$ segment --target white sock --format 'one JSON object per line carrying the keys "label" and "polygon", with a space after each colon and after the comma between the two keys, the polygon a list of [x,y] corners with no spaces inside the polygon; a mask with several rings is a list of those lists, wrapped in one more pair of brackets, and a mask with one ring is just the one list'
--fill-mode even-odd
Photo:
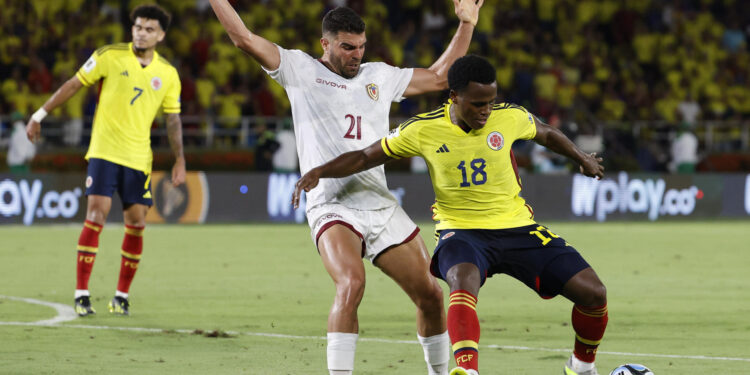
{"label": "white sock", "polygon": [[417,336],[419,341],[423,348],[428,369],[428,375],[447,375],[450,359],[450,340],[447,330],[444,333],[428,337],[423,337],[418,334]]}
{"label": "white sock", "polygon": [[573,368],[571,369],[578,372],[582,371],[586,371],[590,370],[594,368],[594,363],[592,362],[586,362],[582,361],[579,359],[574,355],[572,355],[571,362]]}
{"label": "white sock", "polygon": [[330,375],[351,375],[354,368],[354,362],[357,338],[359,334],[353,333],[329,332],[327,335],[327,362]]}
{"label": "white sock", "polygon": [[90,296],[89,290],[85,289],[76,289],[74,295],[74,299],[76,299],[83,296]]}
{"label": "white sock", "polygon": [[121,292],[118,289],[115,294],[116,297],[121,297],[127,299],[129,294]]}

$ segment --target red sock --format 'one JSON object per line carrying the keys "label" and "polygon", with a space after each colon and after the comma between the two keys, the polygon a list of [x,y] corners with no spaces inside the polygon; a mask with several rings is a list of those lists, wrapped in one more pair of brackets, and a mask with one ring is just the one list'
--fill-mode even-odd
{"label": "red sock", "polygon": [[452,348],[457,365],[465,369],[473,369],[478,371],[478,343],[480,335],[480,328],[476,310],[477,298],[470,293],[464,290],[456,290],[450,294],[450,299],[447,317],[447,322],[448,330],[452,345]]}
{"label": "red sock", "polygon": [[121,255],[121,267],[117,291],[124,293],[128,293],[131,284],[138,267],[141,256],[143,245],[142,234],[145,227],[140,227],[125,225],[125,233],[123,241]]}
{"label": "red sock", "polygon": [[102,229],[102,225],[86,220],[84,223],[82,231],[79,237],[77,249],[77,278],[76,289],[81,290],[88,290],[88,282],[91,274],[98,249],[99,235]]}
{"label": "red sock", "polygon": [[596,307],[587,307],[575,305],[572,311],[572,325],[576,334],[574,354],[579,360],[586,362],[594,362],[597,350],[605,331],[608,320],[607,305]]}

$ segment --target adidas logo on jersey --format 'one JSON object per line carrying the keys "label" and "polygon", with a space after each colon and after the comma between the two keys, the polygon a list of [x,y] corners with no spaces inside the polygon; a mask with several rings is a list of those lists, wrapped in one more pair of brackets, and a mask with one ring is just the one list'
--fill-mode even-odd
{"label": "adidas logo on jersey", "polygon": [[445,153],[450,152],[448,148],[444,143],[436,152],[439,153]]}
{"label": "adidas logo on jersey", "polygon": [[129,77],[128,71],[126,70],[120,73],[121,76]]}

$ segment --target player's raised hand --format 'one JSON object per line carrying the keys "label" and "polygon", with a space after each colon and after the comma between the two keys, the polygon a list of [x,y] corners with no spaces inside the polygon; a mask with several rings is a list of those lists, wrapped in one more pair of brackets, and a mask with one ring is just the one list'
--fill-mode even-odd
{"label": "player's raised hand", "polygon": [[591,177],[598,179],[603,178],[604,174],[604,167],[600,164],[604,159],[596,156],[596,153],[591,153],[586,155],[586,157],[583,161],[580,166],[580,172],[586,176]]}
{"label": "player's raised hand", "polygon": [[298,180],[295,185],[295,190],[293,194],[292,201],[293,206],[295,209],[299,208],[299,203],[300,197],[302,190],[308,192],[317,186],[319,181],[320,175],[318,168],[314,168],[307,173]]}
{"label": "player's raised hand", "polygon": [[453,0],[454,5],[455,9],[455,13],[461,22],[466,22],[470,23],[476,27],[479,15],[479,10],[482,6],[485,0]]}
{"label": "player's raised hand", "polygon": [[32,119],[30,119],[26,126],[26,133],[28,138],[31,142],[35,142],[39,139],[41,131],[41,127],[40,123]]}
{"label": "player's raised hand", "polygon": [[171,180],[174,187],[176,187],[182,184],[186,181],[186,171],[185,162],[184,158],[178,158],[175,163],[172,169],[172,176]]}

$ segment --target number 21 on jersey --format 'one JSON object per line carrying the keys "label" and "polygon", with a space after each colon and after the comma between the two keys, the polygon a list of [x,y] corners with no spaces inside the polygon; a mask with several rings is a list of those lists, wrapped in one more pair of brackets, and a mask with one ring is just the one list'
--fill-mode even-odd
{"label": "number 21 on jersey", "polygon": [[361,116],[356,116],[348,114],[344,117],[350,122],[348,130],[343,138],[361,140]]}

